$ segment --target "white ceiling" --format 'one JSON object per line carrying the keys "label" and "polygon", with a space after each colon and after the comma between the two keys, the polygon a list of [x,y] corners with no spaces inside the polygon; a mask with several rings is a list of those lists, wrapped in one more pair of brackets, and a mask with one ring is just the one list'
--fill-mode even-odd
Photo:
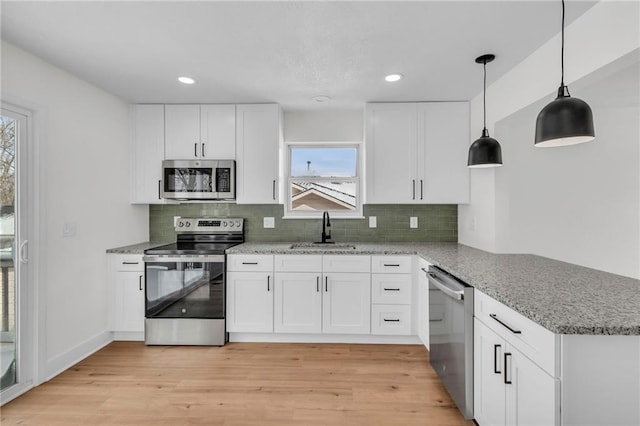
{"label": "white ceiling", "polygon": [[[2,0],[2,38],[132,103],[219,103],[278,102],[287,110],[321,108],[344,109],[360,108],[369,101],[469,100],[482,91],[482,67],[473,60],[483,53],[495,53],[498,59],[487,66],[488,83],[506,72],[560,31],[561,1],[513,1],[313,2],[288,1],[164,2],[31,2]],[[567,1],[567,24],[583,13],[596,2]],[[387,83],[382,78],[389,73],[402,73],[406,77],[398,83]],[[175,80],[180,74],[194,77],[196,84],[186,87]],[[311,99],[319,94],[329,96],[332,100],[320,105]],[[580,40],[566,40],[568,49]]]}

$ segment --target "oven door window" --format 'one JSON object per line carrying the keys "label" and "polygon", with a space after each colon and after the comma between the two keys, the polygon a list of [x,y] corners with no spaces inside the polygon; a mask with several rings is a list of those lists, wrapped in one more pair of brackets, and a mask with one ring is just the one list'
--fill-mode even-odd
{"label": "oven door window", "polygon": [[146,318],[194,318],[217,319],[224,318],[225,301],[224,292],[224,263],[220,262],[146,262],[146,301],[145,314]]}
{"label": "oven door window", "polygon": [[165,192],[174,193],[213,193],[213,168],[165,168],[164,173],[164,180]]}

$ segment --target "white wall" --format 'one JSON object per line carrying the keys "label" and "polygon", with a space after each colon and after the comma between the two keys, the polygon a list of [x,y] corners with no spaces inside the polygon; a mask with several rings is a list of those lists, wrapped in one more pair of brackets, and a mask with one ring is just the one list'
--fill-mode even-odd
{"label": "white wall", "polygon": [[[640,5],[636,2],[620,2],[602,1],[594,6],[566,28],[565,82],[572,88],[571,84],[613,62],[631,54],[640,47],[639,27]],[[510,230],[505,224],[504,215],[510,213],[505,211],[503,188],[495,176],[508,181],[514,169],[508,166],[511,161],[509,144],[533,144],[533,137],[527,140],[498,139],[503,147],[504,168],[471,170],[471,203],[459,208],[459,243],[495,252],[501,252],[517,248],[525,250],[524,245],[515,240],[505,243],[505,239],[497,236],[509,234]],[[558,66],[560,49],[560,36],[559,34],[489,87],[487,91],[487,114],[489,131],[495,136],[495,123],[542,99],[549,103],[555,96],[560,79]],[[471,119],[472,137],[477,137],[482,127],[482,93],[471,101]],[[609,254],[604,250],[611,244],[601,244],[601,248],[590,253],[576,254],[584,266],[598,267],[601,263],[598,258]],[[550,257],[557,256],[555,238],[547,238],[544,243],[536,245],[534,253]],[[573,201],[580,205],[585,203],[584,194],[579,191],[571,191],[574,195]],[[627,274],[630,268],[611,265],[614,272]],[[571,249],[578,253],[585,249],[576,239]],[[589,233],[591,224],[585,223],[580,229],[583,234]],[[529,123],[521,123],[532,128],[535,124],[535,119]],[[550,187],[549,192],[560,191],[559,187]],[[573,96],[580,97],[580,93],[572,89]],[[571,170],[576,165],[567,165],[564,170]],[[554,207],[564,209],[569,203]],[[478,129],[476,136],[473,129]],[[633,228],[630,222],[628,229]]]}
{"label": "white wall", "polygon": [[[31,147],[35,152],[38,179],[37,183],[41,234],[31,241],[39,246],[39,286],[42,304],[40,313],[43,317],[39,345],[44,358],[39,364],[46,370],[39,372],[39,379],[47,379],[108,340],[108,288],[106,278],[106,248],[148,240],[148,207],[129,205],[129,155],[128,104],[121,100],[3,41],[2,46],[2,100],[33,112],[35,138]],[[63,222],[75,222],[78,231],[74,237],[62,238]]]}
{"label": "white wall", "polygon": [[314,142],[337,141],[364,141],[364,126],[363,122],[364,106],[362,110],[332,110],[326,111],[322,110],[302,111],[285,111],[283,117],[283,133],[284,141],[291,142],[303,142],[307,141]]}

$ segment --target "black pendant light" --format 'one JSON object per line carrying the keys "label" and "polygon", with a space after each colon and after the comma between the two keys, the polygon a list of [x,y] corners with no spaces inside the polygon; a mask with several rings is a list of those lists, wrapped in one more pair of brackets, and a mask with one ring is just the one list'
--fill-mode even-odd
{"label": "black pendant light", "polygon": [[494,60],[496,55],[490,54],[486,54],[476,58],[475,63],[483,63],[484,73],[483,106],[484,124],[481,137],[472,143],[469,149],[468,164],[468,168],[482,168],[502,166],[502,160],[501,147],[497,140],[490,137],[486,125],[486,64]]}
{"label": "black pendant light", "polygon": [[535,146],[540,147],[551,147],[572,145],[590,141],[595,138],[592,111],[588,104],[580,99],[571,97],[568,88],[564,83],[564,32],[565,10],[564,0],[562,0],[562,29],[561,68],[561,81],[557,98],[542,109],[537,118],[536,123]]}

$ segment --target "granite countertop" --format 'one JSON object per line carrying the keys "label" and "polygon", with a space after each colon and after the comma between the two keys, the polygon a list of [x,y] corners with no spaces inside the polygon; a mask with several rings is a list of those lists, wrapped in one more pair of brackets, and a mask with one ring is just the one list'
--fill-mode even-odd
{"label": "granite countertop", "polygon": [[143,242],[139,243],[115,248],[107,249],[106,253],[113,254],[144,254],[144,250],[160,246],[168,243],[164,242]]}
{"label": "granite countertop", "polygon": [[455,243],[352,243],[357,248],[331,249],[290,249],[291,243],[246,243],[227,250],[227,254],[418,254],[427,261],[446,270],[457,277],[551,331],[558,334],[615,335],[640,335],[640,284],[639,280],[529,254],[494,254]]}

